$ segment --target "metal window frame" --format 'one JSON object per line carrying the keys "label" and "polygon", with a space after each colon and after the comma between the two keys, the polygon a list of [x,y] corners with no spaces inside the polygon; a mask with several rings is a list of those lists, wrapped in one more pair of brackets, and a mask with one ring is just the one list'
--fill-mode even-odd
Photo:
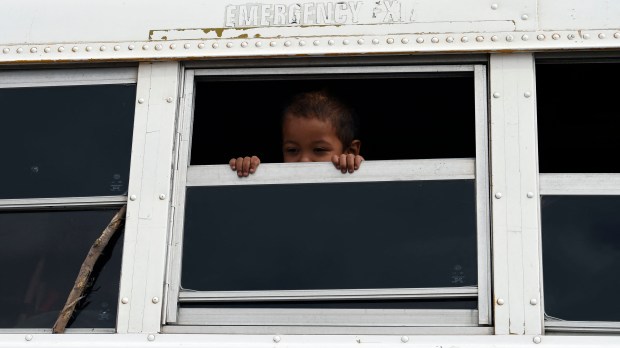
{"label": "metal window frame", "polygon": [[[0,70],[0,89],[16,88],[57,87],[120,84],[137,84],[138,67],[98,68],[72,68],[29,70]],[[94,209],[114,207],[120,207],[127,202],[127,195],[115,195],[113,196],[92,196],[10,199],[0,199],[0,212],[23,211],[39,211],[43,210],[66,211],[80,209]],[[4,334],[11,333],[51,333],[51,328],[0,328],[0,333]],[[93,328],[89,329],[75,328],[68,328],[66,333],[116,333],[116,328]]]}
{"label": "metal window frame", "polygon": [[[455,324],[467,326],[487,325],[491,323],[490,276],[490,256],[489,185],[487,91],[486,66],[481,64],[457,65],[429,65],[388,66],[284,67],[189,69],[185,70],[178,122],[177,147],[173,198],[174,222],[170,245],[167,287],[166,309],[162,324],[189,326],[198,325],[213,311],[181,308],[180,304],[184,302],[221,301],[310,299],[409,298],[477,298],[479,310],[454,310],[476,320],[463,320]],[[346,182],[420,180],[476,179],[478,284],[477,290],[445,288],[423,289],[395,289],[383,290],[372,295],[372,289],[360,289],[292,292],[288,291],[228,292],[220,293],[182,290],[180,284],[184,204],[186,188],[191,186],[325,182]],[[231,174],[229,165],[189,166],[190,156],[195,86],[196,77],[220,79],[230,77],[248,79],[290,79],[292,74],[297,78],[322,78],[326,79],[345,76],[357,79],[356,74],[364,74],[361,78],[384,77],[395,77],[403,73],[435,73],[439,75],[467,73],[472,75],[475,86],[475,121],[476,159],[439,159],[427,160],[365,161],[364,170],[350,176],[343,176],[325,163],[305,164],[261,164],[261,172],[242,180]],[[365,313],[376,314],[373,324],[382,326],[392,313],[388,310],[366,309]],[[228,322],[229,332],[238,333],[247,331]],[[358,326],[353,316],[343,316],[338,320],[345,320],[344,325],[348,323]],[[283,309],[294,316],[298,309]],[[256,321],[249,320],[243,325],[256,325]],[[304,165],[304,173],[295,170],[300,165]],[[422,326],[443,326],[437,323],[428,323]],[[390,174],[386,174],[385,166],[390,166]],[[319,324],[307,322],[306,327]],[[295,178],[287,174],[295,171]]]}

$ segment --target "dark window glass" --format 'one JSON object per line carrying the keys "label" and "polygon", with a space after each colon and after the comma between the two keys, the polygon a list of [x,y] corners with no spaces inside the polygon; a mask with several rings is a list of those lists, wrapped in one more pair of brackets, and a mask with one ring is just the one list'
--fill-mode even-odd
{"label": "dark window glass", "polygon": [[359,120],[361,153],[367,160],[444,158],[475,158],[475,88],[473,73],[419,74],[402,74],[395,78],[374,78],[362,75],[350,76],[323,76],[319,79],[289,76],[286,80],[231,80],[199,79],[196,84],[191,164],[224,164],[234,157],[257,154],[264,163],[282,162],[281,129],[281,113],[293,95],[303,92],[318,90],[326,90],[353,108]]}
{"label": "dark window glass", "polygon": [[284,301],[262,302],[232,302],[210,303],[186,303],[182,304],[182,308],[325,308],[354,309],[473,309],[477,309],[477,300],[473,299],[405,299],[401,300],[377,300],[347,301]]}
{"label": "dark window glass", "polygon": [[135,99],[135,85],[96,85],[92,86],[78,86],[0,89],[0,105],[2,112],[0,123],[0,150],[3,162],[0,178],[2,185],[0,199],[118,195],[126,193],[128,181]]}
{"label": "dark window glass", "polygon": [[565,320],[588,321],[620,321],[620,302],[614,300],[620,289],[620,278],[617,273],[620,268],[620,197],[608,196],[544,196],[542,200],[542,226],[545,310],[547,315]]}
{"label": "dark window glass", "polygon": [[618,134],[620,123],[617,89],[613,87],[620,77],[620,63],[581,63],[579,64],[537,64],[536,72],[538,116],[539,164],[541,173],[620,173],[620,161],[614,160],[620,152],[620,138]]}
{"label": "dark window glass", "polygon": [[[52,328],[73,286],[82,263],[94,241],[98,238],[117,210],[106,209],[102,210],[19,212],[0,212],[0,265],[0,278],[2,282],[0,289],[0,328]],[[80,302],[69,327],[76,328],[115,328],[119,287],[122,246],[121,234],[119,230],[95,267],[93,274],[96,279],[87,297]]]}
{"label": "dark window glass", "polygon": [[446,287],[477,285],[475,184],[473,180],[388,182],[374,183],[273,185],[230,187],[189,187],[187,193],[182,278],[182,288],[198,290],[265,290]]}

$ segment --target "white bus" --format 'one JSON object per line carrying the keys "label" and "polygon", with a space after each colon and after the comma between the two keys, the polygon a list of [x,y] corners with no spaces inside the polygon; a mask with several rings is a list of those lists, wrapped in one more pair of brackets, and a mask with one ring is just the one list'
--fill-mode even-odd
{"label": "white bus", "polygon": [[[4,0],[0,14],[0,275],[0,347],[359,347],[365,345],[388,347],[620,347],[620,276],[620,115],[618,99],[620,72],[620,2],[611,0],[497,0],[211,1],[32,1]],[[310,91],[327,91],[351,107],[357,117],[364,161],[355,173],[342,174],[329,163],[282,163],[281,112],[293,96]],[[51,333],[89,249],[122,206],[127,208],[123,227],[113,237],[96,264],[63,333]],[[229,158],[255,154],[263,161],[255,174],[240,178],[229,166]]]}

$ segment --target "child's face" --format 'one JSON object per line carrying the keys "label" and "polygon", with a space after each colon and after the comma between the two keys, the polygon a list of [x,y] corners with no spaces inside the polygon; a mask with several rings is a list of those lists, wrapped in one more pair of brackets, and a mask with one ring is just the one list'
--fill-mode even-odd
{"label": "child's face", "polygon": [[343,154],[344,148],[336,133],[336,131],[331,122],[312,118],[297,117],[293,115],[287,115],[284,120],[283,127],[283,150],[284,162],[327,162],[331,161],[333,155],[339,155]]}

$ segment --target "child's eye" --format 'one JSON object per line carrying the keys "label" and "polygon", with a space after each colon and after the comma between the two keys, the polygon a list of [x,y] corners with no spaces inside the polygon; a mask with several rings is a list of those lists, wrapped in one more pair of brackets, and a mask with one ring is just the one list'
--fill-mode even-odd
{"label": "child's eye", "polygon": [[325,148],[315,148],[314,151],[318,153],[326,152],[329,150]]}
{"label": "child's eye", "polygon": [[295,154],[299,151],[298,150],[297,148],[285,148],[284,151],[285,153],[290,154]]}

